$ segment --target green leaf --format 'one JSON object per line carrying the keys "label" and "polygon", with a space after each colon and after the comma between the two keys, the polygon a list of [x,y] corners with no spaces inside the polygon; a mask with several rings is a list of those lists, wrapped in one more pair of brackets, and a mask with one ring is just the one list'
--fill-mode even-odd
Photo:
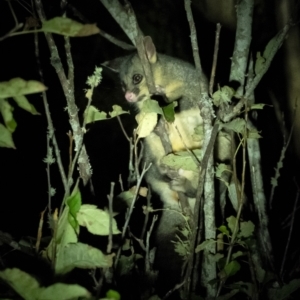
{"label": "green leaf", "polygon": [[[234,230],[234,229],[236,225],[236,217],[232,216],[231,216],[227,218],[226,219],[228,226],[229,230],[230,229],[233,234]],[[237,225],[238,226],[239,226],[238,222]]]}
{"label": "green leaf", "polygon": [[150,113],[140,112],[135,117],[138,124],[138,126],[136,130],[137,133],[140,138],[144,138],[148,136],[154,129],[157,123],[157,113],[153,112]]}
{"label": "green leaf", "polygon": [[62,249],[60,249],[60,255],[57,262],[56,269],[55,269],[57,273],[62,274],[69,272],[76,267],[85,269],[100,268],[106,268],[112,266],[113,259],[113,255],[105,255],[102,251],[87,244],[79,243],[69,243]]}
{"label": "green leaf", "polygon": [[216,242],[216,241],[212,239],[209,239],[205,241],[198,245],[197,246],[195,249],[195,253],[197,253],[203,250],[208,247],[210,247],[211,244],[215,244]]}
{"label": "green leaf", "polygon": [[77,230],[78,226],[78,222],[76,218],[76,216],[80,208],[82,203],[81,198],[81,194],[79,188],[78,190],[78,185],[77,183],[71,195],[67,198],[66,202],[69,207],[69,210],[68,219],[72,227],[76,230]]}
{"label": "green leaf", "polygon": [[84,297],[88,298],[92,296],[85,288],[75,284],[71,284],[57,283],[47,287],[40,287],[38,281],[30,275],[18,269],[14,268],[15,269],[7,269],[3,271],[0,271],[0,277],[8,284],[21,296],[26,300],[63,300],[78,299],[78,297]]}
{"label": "green leaf", "polygon": [[134,254],[133,254],[129,256],[121,255],[118,262],[116,271],[117,271],[118,276],[121,276],[128,275],[131,273],[135,266],[135,263]]}
{"label": "green leaf", "polygon": [[178,229],[183,236],[187,238],[188,238],[191,233],[191,232],[187,226],[183,226],[185,227]]}
{"label": "green leaf", "polygon": [[229,285],[229,288],[232,289],[237,289],[241,292],[245,293],[251,299],[253,295],[254,290],[252,289],[254,288],[253,283],[239,281],[233,284]]}
{"label": "green leaf", "polygon": [[0,82],[0,98],[6,98],[19,96],[29,94],[42,92],[46,90],[47,90],[47,88],[43,83],[33,80],[26,81],[21,78],[14,78],[9,81],[4,82]]}
{"label": "green leaf", "polygon": [[223,164],[225,163],[221,163],[216,166],[215,174],[216,178],[222,181],[226,184],[227,188],[229,185],[229,177],[222,173],[227,172],[232,173],[232,171],[229,165]]}
{"label": "green leaf", "polygon": [[13,117],[13,108],[10,104],[6,99],[0,99],[0,111],[7,129],[12,133],[14,132],[17,126],[17,124]]}
{"label": "green leaf", "polygon": [[107,291],[106,296],[108,299],[113,300],[120,300],[121,298],[120,294],[116,291],[115,290],[111,290],[111,289]]}
{"label": "green leaf", "polygon": [[175,102],[170,103],[169,105],[165,106],[162,107],[163,113],[165,118],[167,122],[173,123],[175,119],[175,109],[176,105]]}
{"label": "green leaf", "polygon": [[232,254],[232,259],[234,260],[239,257],[242,256],[246,255],[245,254],[245,252],[239,251],[236,252]]}
{"label": "green leaf", "polygon": [[230,235],[230,234],[226,226],[225,225],[221,225],[218,229],[220,231],[225,235],[229,237]]}
{"label": "green leaf", "polygon": [[277,288],[270,288],[268,291],[268,293],[269,299],[276,300],[281,300],[288,299],[292,294],[293,293],[300,288],[300,279],[294,279],[289,282],[289,283]]}
{"label": "green leaf", "polygon": [[262,56],[260,52],[257,52],[255,64],[255,72],[256,76],[265,66],[265,63],[268,58],[273,50],[274,46],[277,42],[277,37],[278,37],[277,35],[271,39],[266,46]]}
{"label": "green leaf", "polygon": [[215,253],[217,254],[212,255],[212,259],[214,262],[218,262],[219,260],[224,258],[224,254],[220,253]]}
{"label": "green leaf", "polygon": [[86,124],[92,123],[96,121],[103,120],[107,120],[108,118],[106,113],[102,111],[100,111],[94,106],[92,105],[91,104],[85,112],[85,118]]}
{"label": "green leaf", "polygon": [[234,260],[230,262],[224,267],[224,269],[219,272],[219,275],[221,279],[224,279],[230,277],[234,275],[239,271],[241,267],[239,263],[236,261]]}
{"label": "green leaf", "polygon": [[263,68],[266,61],[266,60],[263,56],[262,57],[260,52],[257,52],[256,57],[255,66],[254,68],[256,76],[258,73],[259,75],[259,73]]}
{"label": "green leaf", "polygon": [[248,130],[247,133],[247,138],[250,139],[258,139],[263,137],[258,133],[260,132],[253,130]]}
{"label": "green leaf", "polygon": [[117,196],[120,200],[125,202],[127,207],[131,207],[130,206],[134,198],[134,194],[135,195],[132,190],[127,190],[129,191],[124,191],[122,192]]}
{"label": "green leaf", "polygon": [[174,245],[174,251],[184,258],[185,259],[187,258],[190,251],[190,244],[189,240],[181,240],[178,235],[176,235],[177,241],[171,241]]}
{"label": "green leaf", "polygon": [[109,112],[109,114],[111,118],[124,114],[129,114],[129,112],[127,111],[123,111],[122,107],[118,105],[114,105],[112,106],[113,110],[112,112]]}
{"label": "green leaf", "polygon": [[19,95],[21,96],[14,96],[13,98],[19,107],[22,108],[27,111],[34,115],[40,115],[40,114],[31,103],[29,103],[27,99],[24,95]]}
{"label": "green leaf", "polygon": [[120,277],[125,275],[129,275],[134,269],[136,265],[136,261],[143,258],[140,254],[132,254],[129,256],[121,255],[117,265],[117,269],[116,272]]}
{"label": "green leaf", "polygon": [[102,68],[96,66],[94,71],[92,75],[90,76],[88,76],[88,78],[86,82],[86,84],[90,86],[91,88],[95,88],[96,87],[101,83],[102,79]]}
{"label": "green leaf", "polygon": [[235,92],[236,91],[232,88],[228,86],[224,86],[214,93],[213,94],[212,96],[214,105],[218,107],[219,106],[224,103],[230,103],[233,96],[234,96]]}
{"label": "green leaf", "polygon": [[222,270],[225,266],[226,264],[226,257],[222,257],[224,258],[220,258],[217,262],[218,269]]}
{"label": "green leaf", "polygon": [[[166,165],[172,168],[177,170],[182,169],[190,171],[197,172],[199,171],[199,166],[196,164],[194,159],[189,152],[185,151],[179,151],[181,152],[172,153],[167,155],[162,158],[161,162]],[[201,149],[197,149],[192,152],[197,156],[200,161],[201,157],[202,151]]]}
{"label": "green leaf", "polygon": [[91,294],[84,288],[76,284],[71,284],[57,283],[52,285],[45,288],[40,286],[37,280],[30,275],[20,270],[15,268],[16,269],[7,269],[0,272],[0,277],[8,284],[21,296],[26,300],[67,300],[74,299],[80,297],[91,297]]}
{"label": "green leaf", "polygon": [[250,221],[244,221],[240,223],[240,232],[238,233],[238,237],[243,237],[247,238],[254,234],[255,225]]}
{"label": "green leaf", "polygon": [[88,290],[81,286],[76,284],[54,283],[56,284],[51,285],[46,288],[42,288],[38,298],[40,300],[66,300],[77,299],[80,297],[88,298],[92,297]]}
{"label": "green leaf", "polygon": [[266,104],[262,103],[256,103],[250,106],[251,111],[252,110],[257,109],[258,110],[259,109],[263,109]]}
{"label": "green leaf", "polygon": [[237,118],[228,123],[222,123],[221,126],[223,128],[234,131],[235,132],[243,134],[244,133],[246,128],[246,124],[245,120],[240,118]]}
{"label": "green leaf", "polygon": [[54,18],[43,22],[41,30],[45,32],[55,33],[58,34],[73,37],[79,37],[88,36],[99,33],[100,29],[95,25],[97,24],[85,24],[85,25],[71,19],[63,17],[56,17]]}
{"label": "green leaf", "polygon": [[16,149],[12,138],[12,134],[4,125],[0,123],[0,147],[3,147]]}
{"label": "green leaf", "polygon": [[163,115],[163,113],[162,108],[161,108],[156,100],[148,99],[143,101],[141,109],[141,112],[146,113],[154,113]]}
{"label": "green leaf", "polygon": [[[78,239],[78,237],[74,229],[71,225],[67,219],[67,213],[64,213],[62,217],[60,219],[58,225],[58,231],[56,241],[52,239],[46,250],[47,256],[47,257],[52,258],[53,258],[53,256],[54,244],[55,242],[57,255],[56,264],[60,264],[60,259],[62,251],[66,245],[70,244],[71,243],[77,243]],[[78,229],[78,234],[79,232],[79,227]]]}
{"label": "green leaf", "polygon": [[[100,235],[109,235],[109,227],[110,217],[108,212],[97,208],[97,206],[93,205],[85,204],[80,207],[80,209],[77,214],[77,220],[80,226],[82,226],[86,227],[89,232],[93,234]],[[112,221],[112,234],[120,234],[121,232],[117,229],[117,224],[114,218],[111,215]]]}
{"label": "green leaf", "polygon": [[[56,247],[57,261],[59,261],[60,255],[65,246],[70,243],[75,243],[79,240],[78,239],[77,235],[74,229],[71,225],[68,219],[69,215],[69,207],[67,204],[64,208],[63,212],[59,219],[57,227],[57,232],[55,242],[53,238],[46,249],[47,257],[52,258],[53,258],[54,252],[53,254],[54,246],[55,245]],[[77,232],[79,235],[79,227],[78,225]]]}
{"label": "green leaf", "polygon": [[268,43],[265,48],[263,55],[263,57],[267,59],[270,55],[273,49],[277,42],[277,37],[279,36],[275,35]]}
{"label": "green leaf", "polygon": [[200,142],[203,141],[204,137],[204,130],[203,125],[198,125],[200,126],[195,127],[194,132],[192,135],[192,140],[196,142]]}
{"label": "green leaf", "polygon": [[276,178],[275,177],[271,177],[271,181],[270,181],[272,186],[277,187],[278,186],[278,182]]}
{"label": "green leaf", "polygon": [[28,274],[16,268],[12,268],[14,269],[5,269],[4,271],[0,271],[0,278],[1,278],[8,284],[20,295],[26,300],[33,300],[38,299],[38,295],[40,291],[39,284],[37,280]]}
{"label": "green leaf", "polygon": [[232,290],[231,290],[227,293],[221,296],[219,296],[215,299],[218,300],[223,300],[236,299],[232,297],[235,296],[238,292],[239,294],[239,290],[238,289],[234,289]]}

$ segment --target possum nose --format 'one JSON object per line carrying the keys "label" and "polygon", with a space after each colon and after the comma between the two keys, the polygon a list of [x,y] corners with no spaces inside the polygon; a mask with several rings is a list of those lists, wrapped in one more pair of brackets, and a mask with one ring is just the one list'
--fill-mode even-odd
{"label": "possum nose", "polygon": [[125,97],[128,102],[136,102],[137,100],[137,96],[132,92],[127,91],[125,94]]}

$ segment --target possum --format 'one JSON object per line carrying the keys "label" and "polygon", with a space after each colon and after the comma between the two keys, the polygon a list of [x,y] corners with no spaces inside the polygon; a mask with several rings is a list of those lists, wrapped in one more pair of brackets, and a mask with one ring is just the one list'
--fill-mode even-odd
{"label": "possum", "polygon": [[[174,170],[162,163],[163,158],[170,154],[166,152],[160,137],[153,131],[143,139],[143,162],[147,167],[151,162],[152,166],[146,173],[145,178],[153,193],[157,194],[165,209],[162,214],[156,235],[157,246],[156,259],[158,261],[160,276],[163,281],[158,289],[165,293],[180,281],[183,262],[182,258],[174,250],[174,241],[178,232],[177,228],[186,226],[182,213],[180,202],[179,192],[183,193],[188,199],[191,206],[193,206],[200,172],[182,169]],[[157,53],[151,37],[144,37],[144,44],[147,57],[149,61],[156,89],[159,94],[163,94],[168,103],[177,101],[178,105],[175,109],[175,119],[173,123],[164,123],[171,146],[171,153],[175,154],[182,151],[201,149],[203,145],[203,136],[196,134],[195,129],[203,133],[203,122],[197,102],[200,96],[199,82],[196,70],[191,64],[169,56]],[[136,53],[128,56],[104,63],[104,65],[118,72],[126,99],[138,113],[142,108],[144,102],[153,96],[149,92],[143,68],[139,57]],[[164,280],[168,276],[168,284]]]}
{"label": "possum", "polygon": [[[199,136],[195,135],[195,129],[203,126],[203,121],[200,115],[200,111],[195,102],[200,95],[198,77],[195,69],[191,64],[175,58],[157,53],[154,45],[150,37],[146,37],[144,41],[145,49],[147,57],[150,63],[155,85],[157,90],[164,95],[168,102],[172,102],[176,100],[178,104],[176,108],[175,121],[172,123],[166,123],[166,128],[171,146],[171,153],[188,150],[201,149],[203,140]],[[151,167],[144,176],[152,191],[157,194],[166,207],[173,209],[179,209],[180,207],[178,192],[183,192],[190,198],[195,196],[197,177],[198,175],[195,171],[191,177],[191,172],[181,169],[177,173],[168,171],[169,168],[161,163],[162,158],[167,155],[160,138],[154,131],[143,140],[144,145],[143,162],[147,164],[152,163]],[[138,113],[141,109],[144,101],[148,99],[152,96],[149,92],[143,68],[138,54],[134,54],[129,56],[105,63],[105,65],[118,72],[120,77],[123,90],[125,94],[125,99],[132,105]]]}

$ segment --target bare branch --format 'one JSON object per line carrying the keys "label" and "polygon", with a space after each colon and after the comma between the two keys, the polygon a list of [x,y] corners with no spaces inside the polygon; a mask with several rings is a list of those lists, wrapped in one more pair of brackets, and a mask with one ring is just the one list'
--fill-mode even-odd
{"label": "bare branch", "polygon": [[[85,185],[91,177],[91,170],[88,156],[86,152],[85,146],[83,144],[83,133],[80,124],[78,116],[78,109],[75,103],[74,89],[72,89],[73,85],[65,75],[63,66],[59,56],[58,50],[55,44],[52,34],[48,33],[45,33],[46,41],[47,39],[48,46],[51,52],[51,62],[56,71],[63,89],[67,101],[68,107],[69,120],[72,130],[75,143],[75,151],[80,153],[78,155],[76,154],[75,158],[79,157],[78,163],[80,172],[80,175]],[[42,5],[41,0],[35,0],[37,11],[39,17],[42,22],[46,20]],[[71,56],[67,59],[71,60]],[[70,176],[67,180],[70,181]]]}
{"label": "bare branch", "polygon": [[238,82],[240,85],[236,92],[235,97],[240,98],[244,93],[244,86],[246,75],[245,77],[248,63],[249,52],[252,35],[252,24],[253,16],[254,0],[243,0],[238,3],[237,8],[237,23],[236,36],[233,54],[232,59],[230,75],[229,80]]}
{"label": "bare branch", "polygon": [[212,96],[213,92],[213,88],[215,76],[217,63],[219,46],[220,34],[221,29],[221,25],[219,22],[216,26],[217,30],[216,28],[215,42],[214,51],[212,68],[211,73],[209,85],[209,95]]}
{"label": "bare branch", "polygon": [[115,183],[113,182],[111,182],[111,188],[110,193],[111,194],[107,195],[109,207],[109,234],[108,239],[107,252],[108,254],[111,253],[112,248],[113,244],[113,239],[112,234],[113,236],[112,229],[113,211],[113,205],[114,189]]}
{"label": "bare branch", "polygon": [[133,44],[136,45],[136,38],[139,34],[140,30],[137,24],[134,12],[132,8],[128,2],[125,6],[122,6],[118,0],[100,0],[101,2],[105,7],[120,26],[127,35]]}

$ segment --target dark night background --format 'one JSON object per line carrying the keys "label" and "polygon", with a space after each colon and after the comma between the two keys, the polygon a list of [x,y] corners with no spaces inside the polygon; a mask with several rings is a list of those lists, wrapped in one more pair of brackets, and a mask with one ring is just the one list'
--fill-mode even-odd
{"label": "dark night background", "polygon": [[[46,139],[47,125],[42,100],[39,94],[27,96],[29,100],[42,115],[34,116],[15,106],[14,117],[18,125],[13,137],[17,149],[0,148],[0,230],[9,233],[17,240],[25,236],[36,236],[40,213],[47,206],[47,188],[46,165],[43,160],[46,156]],[[101,206],[106,204],[111,181],[116,182],[116,194],[120,190],[117,183],[120,173],[126,182],[128,161],[128,144],[124,137],[116,120],[111,120],[90,125],[85,137],[85,142],[93,171],[93,184],[95,188],[95,196],[91,195],[88,186],[82,189],[83,201]],[[193,62],[188,26],[183,1],[176,0],[158,1],[141,1],[135,0],[131,2],[141,28],[145,35],[151,35],[159,52]],[[282,228],[282,222],[291,214],[297,191],[294,179],[299,183],[299,162],[291,145],[287,153],[278,187],[275,193],[273,210],[269,211],[271,235],[273,239],[277,268],[280,265],[289,228]],[[77,104],[82,114],[87,101],[84,96],[86,77],[92,74],[96,65],[127,53],[99,35],[81,38],[71,38],[72,51],[75,68],[75,91]],[[34,50],[34,35],[28,34],[7,38],[0,42],[0,82],[16,77],[20,77],[26,80],[40,80]],[[47,95],[57,138],[65,168],[68,166],[68,154],[69,140],[66,134],[70,129],[67,112],[64,110],[66,103],[59,80],[50,62],[50,53],[43,34],[39,32],[40,56],[45,79],[45,84],[48,88]],[[265,192],[268,200],[270,190],[270,179],[274,174],[274,168],[279,157],[283,141],[273,108],[268,106],[258,113],[256,124],[262,135],[261,147]],[[281,102],[286,96],[283,67],[285,54],[280,49],[270,69],[256,90],[256,102],[271,104],[270,90]],[[100,2],[95,0],[81,1],[68,1],[91,23],[97,23],[98,27],[119,39],[130,43],[128,39]],[[266,44],[277,32],[272,1],[266,0],[263,5],[257,3],[254,20],[252,48],[254,52],[263,50]],[[197,31],[202,65],[206,73],[210,75],[215,34],[215,26],[197,6],[193,10]],[[109,112],[111,105],[117,103],[125,107],[125,103],[120,86],[109,71],[103,70],[103,79],[94,96],[93,104]],[[219,58],[215,83],[222,85],[228,84],[228,77],[235,34],[233,29],[223,26],[221,33]],[[0,0],[0,37],[14,27],[14,21],[6,1]],[[63,194],[63,189],[58,171],[55,164],[51,166],[51,183],[57,192],[53,199],[53,207],[59,207]],[[295,241],[299,228],[299,216],[294,230],[287,269],[291,268],[290,264],[299,263],[299,250]],[[48,19],[62,14],[58,1],[43,1],[46,14]],[[31,15],[24,7],[24,2],[12,1],[12,5],[19,22],[23,22]],[[54,36],[63,59],[64,59],[63,37]],[[133,116],[124,116],[123,121],[128,131],[132,129]],[[81,21],[73,14],[71,8],[66,8],[68,17]],[[287,109],[283,100],[280,106],[285,113]],[[291,122],[287,117],[286,124],[289,129]],[[45,223],[45,235],[48,229]]]}

